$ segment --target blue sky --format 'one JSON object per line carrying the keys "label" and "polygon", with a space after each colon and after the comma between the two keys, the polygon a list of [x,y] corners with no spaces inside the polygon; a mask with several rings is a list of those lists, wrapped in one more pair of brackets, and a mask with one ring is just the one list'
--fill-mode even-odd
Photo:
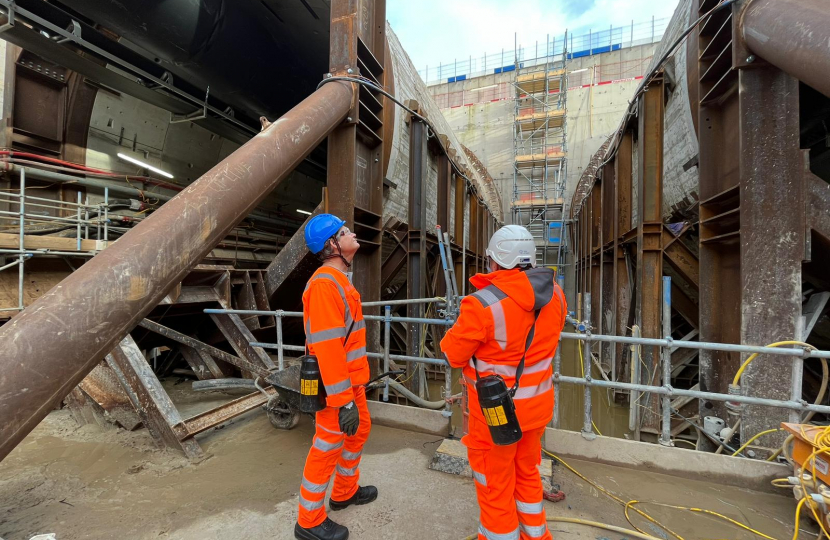
{"label": "blue sky", "polygon": [[454,58],[464,59],[513,49],[514,33],[518,33],[519,46],[534,48],[537,39],[543,46],[548,36],[563,36],[566,29],[578,35],[592,29],[608,29],[611,24],[616,27],[651,20],[652,16],[657,18],[672,17],[678,0],[428,0],[387,0],[387,18],[418,69],[422,71],[428,64],[431,69],[439,63],[452,63]]}

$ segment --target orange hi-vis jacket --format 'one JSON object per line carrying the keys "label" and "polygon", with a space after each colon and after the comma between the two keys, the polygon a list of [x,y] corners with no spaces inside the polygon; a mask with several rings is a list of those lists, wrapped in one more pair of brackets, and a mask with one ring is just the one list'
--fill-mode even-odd
{"label": "orange hi-vis jacket", "polygon": [[469,281],[479,290],[463,299],[458,319],[442,340],[441,348],[451,366],[463,368],[463,376],[468,386],[470,414],[484,422],[475,388],[476,374],[473,356],[477,358],[477,368],[481,376],[496,374],[503,377],[509,389],[514,385],[518,366],[525,348],[527,336],[534,321],[535,311],[539,310],[533,341],[526,354],[524,370],[514,400],[520,425],[523,430],[531,430],[548,424],[552,417],[554,399],[551,365],[565,321],[566,305],[563,292],[555,280],[555,272],[546,268],[536,268],[523,271],[518,269],[504,270],[473,276]]}
{"label": "orange hi-vis jacket", "polygon": [[[341,407],[355,399],[353,387],[365,384],[369,379],[369,369],[366,352],[366,330],[362,310],[360,295],[343,272],[326,266],[320,268],[311,276],[303,295],[303,313],[306,342],[310,354],[317,357],[329,407]],[[346,336],[351,326],[351,331],[346,342]]]}

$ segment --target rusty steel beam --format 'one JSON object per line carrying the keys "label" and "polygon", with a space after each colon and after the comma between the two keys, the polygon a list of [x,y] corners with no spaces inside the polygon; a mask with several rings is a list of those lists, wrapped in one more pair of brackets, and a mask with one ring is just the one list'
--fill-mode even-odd
{"label": "rusty steel beam", "polygon": [[113,370],[129,396],[135,409],[157,444],[161,447],[180,448],[190,460],[203,457],[202,449],[194,439],[187,440],[188,434],[179,412],[164,389],[132,337],[127,335],[121,342],[107,357],[107,362]]}
{"label": "rusty steel beam", "polygon": [[[408,217],[409,229],[407,240],[408,251],[407,268],[407,298],[427,298],[427,231],[425,230],[427,222],[427,188],[429,152],[427,146],[427,130],[424,123],[413,116],[410,120]],[[422,334],[426,329],[421,324],[409,323],[407,327],[407,354],[411,356],[419,356],[425,352],[421,350]],[[410,381],[409,388],[417,394],[421,385],[420,377],[412,376],[414,372],[420,369],[420,364],[407,363],[407,377]],[[408,304],[407,309],[407,316],[413,318],[424,318],[424,304]]]}
{"label": "rusty steel beam", "polygon": [[[636,310],[643,337],[652,338],[661,337],[662,287],[662,255],[661,244],[663,224],[662,219],[663,148],[664,136],[664,89],[662,79],[656,79],[639,99],[638,194],[637,251],[636,282]],[[657,428],[661,401],[647,396],[643,398],[654,413],[644,410],[642,428]],[[644,346],[642,350],[643,360],[652,374],[660,370],[660,348]],[[654,381],[639,381],[649,385]]]}
{"label": "rusty steel beam", "polygon": [[[768,343],[789,339],[801,339],[802,289],[802,265],[805,242],[805,193],[802,156],[800,148],[799,84],[796,79],[772,67],[744,69],[740,73],[740,123],[742,148],[739,154],[741,182],[740,205],[741,249],[741,343]],[[801,363],[766,354],[762,360],[749,365],[741,381],[744,394],[774,399],[789,399],[792,379],[802,377]],[[742,415],[741,435],[743,441],[763,430],[779,426],[780,422],[799,422],[800,414],[749,405]],[[827,31],[825,27],[824,42],[827,47]],[[780,443],[785,438],[782,434],[778,438]]]}
{"label": "rusty steel beam", "polygon": [[[304,286],[307,281],[320,264],[319,259],[308,251],[305,243],[304,234],[305,226],[312,217],[324,212],[324,204],[321,202],[298,230],[289,240],[266,269],[265,282],[266,293],[269,298],[274,299],[278,292],[282,292],[280,299],[280,308],[285,309],[290,309],[292,304],[297,304],[301,297]],[[292,295],[292,299],[287,299],[284,295]]]}
{"label": "rusty steel beam", "polygon": [[[616,297],[615,293],[616,281],[615,267],[617,262],[615,245],[616,241],[617,210],[617,184],[615,176],[615,165],[612,161],[603,166],[601,187],[602,195],[602,233],[603,241],[601,261],[602,267],[601,299],[600,300],[602,329],[603,333],[612,335],[616,333],[615,315],[616,311]],[[615,343],[602,343],[600,350],[600,362],[609,365],[612,375],[616,375],[615,364]]]}
{"label": "rusty steel beam", "polygon": [[182,356],[191,368],[196,376],[200,380],[205,380],[219,378],[223,378],[226,376],[213,358],[209,355],[201,351],[185,345],[180,345],[180,351]]}
{"label": "rusty steel beam", "polygon": [[132,431],[142,424],[141,418],[137,414],[125,390],[112,370],[105,361],[96,366],[84,380],[79,384],[79,388],[88,398],[92,400],[115,421],[125,429]]}
{"label": "rusty steel beam", "polygon": [[[184,420],[184,427],[187,433],[186,440],[198,434],[220,425],[229,420],[250,411],[258,408],[266,404],[269,399],[265,395],[258,391],[253,393],[231,401],[213,409]],[[264,390],[270,395],[274,395],[276,392],[273,387],[268,387]]]}
{"label": "rusty steel beam", "polygon": [[[632,201],[632,181],[633,165],[632,161],[633,133],[628,129],[621,138],[619,148],[614,160],[615,192],[616,197],[614,210],[616,219],[613,236],[614,242],[614,265],[613,269],[615,288],[612,301],[614,308],[614,327],[615,335],[622,336],[628,335],[628,326],[629,310],[631,302],[631,292],[629,286],[629,274],[626,256],[620,237],[631,229]],[[619,380],[628,381],[630,372],[624,363],[625,353],[625,345],[616,343],[612,352],[614,359],[614,371]]]}
{"label": "rusty steel beam", "polygon": [[[355,232],[361,246],[352,263],[354,285],[365,301],[380,301],[381,258],[383,199],[384,158],[388,159],[388,147],[391,143],[390,107],[394,106],[379,94],[373,94],[364,87],[355,97],[347,121],[332,132],[328,139],[327,172],[327,187],[330,212],[345,220],[350,229]],[[330,5],[330,28],[329,69],[332,74],[341,75],[356,73],[376,81],[380,86],[391,88],[393,83],[392,66],[386,64],[386,0],[331,0]],[[366,329],[367,347],[371,350],[381,350],[379,323],[369,322]],[[379,314],[378,308],[366,308],[366,314]],[[369,361],[373,369],[377,367],[377,361]]]}
{"label": "rusty steel beam", "polygon": [[[257,340],[256,339],[238,314],[210,314],[211,318],[230,345],[240,357],[259,368],[251,373],[259,374],[263,370],[274,370],[276,366],[264,349],[250,345]],[[230,309],[229,305],[221,303],[222,309]]]}
{"label": "rusty steel beam", "polygon": [[830,48],[827,37],[830,26],[830,13],[826,0],[751,0],[743,13],[740,24],[741,34],[749,49],[764,60],[829,97],[830,97]]}
{"label": "rusty steel beam", "polygon": [[248,214],[346,117],[355,91],[349,83],[335,82],[325,85],[239,149],[39,299],[0,330],[0,414],[0,459],[6,456],[115,345],[242,219]]}
{"label": "rusty steel beam", "polygon": [[671,296],[672,308],[679,314],[696,330],[699,328],[699,309],[697,304],[674,282],[671,283]]}
{"label": "rusty steel beam", "polygon": [[697,256],[685,245],[679,237],[675,237],[664,225],[662,236],[663,248],[664,255],[666,260],[688,284],[697,289],[699,288],[699,264]]}
{"label": "rusty steel beam", "polygon": [[145,319],[139,322],[138,326],[159,334],[179,343],[195,349],[205,354],[228,363],[237,367],[241,370],[247,371],[264,377],[268,375],[269,371],[263,367],[236,356],[202,342],[196,339],[164,326],[148,319]]}

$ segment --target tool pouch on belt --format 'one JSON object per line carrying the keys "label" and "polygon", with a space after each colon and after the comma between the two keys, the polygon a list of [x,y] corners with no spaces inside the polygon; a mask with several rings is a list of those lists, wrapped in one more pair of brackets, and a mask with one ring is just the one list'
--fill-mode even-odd
{"label": "tool pouch on belt", "polygon": [[[306,345],[306,354],[300,358],[301,365],[300,370],[300,411],[306,413],[315,413],[325,409],[327,396],[324,385],[318,360],[315,355],[310,355]],[[347,341],[354,325],[354,319],[345,335],[344,346]]]}
{"label": "tool pouch on belt", "polygon": [[489,375],[481,377],[477,369],[477,358],[473,356],[476,374],[476,381],[475,386],[483,416],[487,424],[494,443],[503,446],[513,444],[519,441],[523,434],[516,413],[513,397],[518,389],[521,376],[523,372],[526,354],[533,340],[536,322],[540,310],[536,310],[534,321],[527,336],[525,350],[517,368],[515,385],[508,390],[505,380],[499,375]]}

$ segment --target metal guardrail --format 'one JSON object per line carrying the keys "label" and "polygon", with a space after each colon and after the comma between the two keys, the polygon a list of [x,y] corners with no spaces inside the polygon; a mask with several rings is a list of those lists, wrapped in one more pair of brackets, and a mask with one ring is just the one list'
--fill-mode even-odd
{"label": "metal guardrail", "polygon": [[[8,308],[0,308],[0,312],[23,311],[25,307],[24,288],[26,262],[36,255],[47,255],[81,257],[93,257],[98,251],[82,251],[82,240],[88,240],[90,228],[97,229],[96,239],[103,240],[103,246],[107,243],[110,226],[109,211],[109,190],[105,188],[103,202],[96,204],[90,204],[88,194],[84,200],[81,191],[77,192],[77,202],[59,201],[27,194],[26,168],[21,167],[19,174],[19,184],[18,193],[10,192],[0,193],[0,204],[8,207],[17,206],[17,210],[0,210],[0,226],[4,231],[11,231],[16,224],[18,239],[18,249],[8,248],[0,249],[0,257],[17,256],[16,260],[0,266],[0,271],[17,267],[18,271],[18,306]],[[29,249],[25,248],[26,224],[51,224],[75,230],[76,251],[64,251],[48,249]],[[48,214],[65,214],[70,217]]]}
{"label": "metal guardrail", "polygon": [[[568,322],[574,325],[578,332],[561,332],[561,339],[586,342],[605,342],[659,347],[661,351],[663,382],[661,386],[600,380],[591,377],[591,354],[584,354],[583,365],[586,376],[580,377],[564,376],[561,372],[561,347],[558,347],[554,358],[553,375],[554,392],[558,393],[560,383],[585,386],[583,434],[588,439],[595,437],[592,428],[593,418],[591,388],[595,387],[658,395],[662,397],[661,444],[671,447],[671,397],[684,397],[784,409],[796,412],[814,411],[830,415],[830,406],[808,404],[801,397],[801,378],[794,378],[789,401],[750,396],[727,394],[675,388],[671,386],[671,350],[678,348],[766,354],[789,357],[797,363],[808,357],[830,359],[830,352],[803,348],[784,348],[705,342],[680,341],[667,337],[662,339],[591,334],[587,324],[568,317]],[[454,312],[447,312],[447,318],[421,318],[395,317],[391,315],[392,302],[366,302],[364,306],[384,305],[384,316],[366,315],[365,320],[384,322],[383,352],[367,352],[368,357],[384,360],[384,372],[389,371],[390,361],[411,362],[446,366],[444,359],[389,354],[391,322],[451,326],[454,322]],[[252,346],[278,350],[278,369],[284,368],[284,351],[304,352],[304,347],[284,344],[282,338],[282,318],[287,317],[302,317],[302,312],[245,310],[204,309],[204,313],[276,316],[278,343],[251,342]],[[671,306],[671,279],[664,276],[664,333],[670,334],[669,317]],[[399,300],[396,304],[447,302],[445,298]],[[556,399],[554,407],[553,427],[560,427],[560,400]],[[445,399],[451,395],[451,369],[445,371]],[[452,415],[451,405],[448,401],[444,413],[447,417]],[[384,390],[384,400],[388,400],[388,381]]]}
{"label": "metal guardrail", "polygon": [[554,59],[563,58],[566,53],[568,59],[594,55],[661,41],[671,18],[652,18],[650,20],[618,26],[611,26],[600,30],[590,29],[585,33],[574,35],[566,32],[563,36],[547,36],[544,43],[536,41],[534,45],[477,56],[470,56],[466,59],[455,59],[451,62],[441,63],[436,67],[427,65],[424,70],[417,71],[427,85],[458,81],[489,74],[513,71],[516,67],[523,68],[549,63]]}

